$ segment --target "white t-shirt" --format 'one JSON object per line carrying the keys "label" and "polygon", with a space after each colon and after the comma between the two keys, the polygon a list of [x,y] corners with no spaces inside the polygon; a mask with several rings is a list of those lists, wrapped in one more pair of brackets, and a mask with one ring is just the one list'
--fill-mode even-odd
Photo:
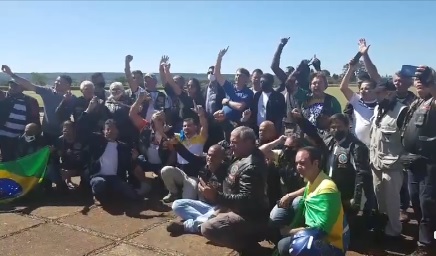
{"label": "white t-shirt", "polygon": [[269,97],[271,94],[272,93],[268,93],[262,92],[261,97],[260,95],[258,103],[257,120],[257,124],[259,127],[261,123],[266,120],[266,109],[269,98]]}
{"label": "white t-shirt", "polygon": [[374,114],[374,109],[376,105],[376,101],[372,102],[363,102],[360,95],[354,93],[349,102],[353,107],[353,112],[354,116],[353,121],[353,132],[359,140],[361,140],[364,144],[369,145],[370,141],[370,128],[371,124],[370,120]]}
{"label": "white t-shirt", "polygon": [[99,172],[100,175],[104,175],[109,176],[117,175],[118,163],[118,152],[117,148],[118,144],[115,142],[108,142],[104,152],[100,158],[100,160],[99,158],[101,168]]}
{"label": "white t-shirt", "polygon": [[[151,121],[152,115],[160,110],[155,109],[155,103],[159,93],[158,91],[151,91],[150,94],[152,101],[151,100],[148,106],[146,117],[145,119],[148,121]],[[168,97],[165,97],[165,99],[164,108],[166,109],[170,107],[170,104],[168,100]]]}

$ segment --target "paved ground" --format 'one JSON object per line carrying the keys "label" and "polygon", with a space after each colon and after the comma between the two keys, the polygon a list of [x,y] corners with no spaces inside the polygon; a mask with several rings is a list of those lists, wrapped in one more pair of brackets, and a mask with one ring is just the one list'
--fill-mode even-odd
{"label": "paved ground", "polygon": [[[153,200],[143,205],[123,206],[116,204],[110,209],[104,209],[89,202],[84,202],[78,194],[65,197],[51,198],[44,200],[29,200],[25,203],[11,207],[20,211],[13,213],[0,213],[0,256],[45,256],[50,255],[58,256],[95,255],[107,256],[126,255],[132,256],[139,255],[145,256],[150,255],[222,256],[233,255],[231,250],[208,244],[204,238],[196,235],[185,235],[178,237],[170,237],[165,228],[167,223],[175,218],[169,207]],[[364,236],[354,241],[353,252],[349,252],[346,256],[369,255],[403,255],[410,252],[412,242],[410,236],[396,246],[387,253],[380,250],[374,250],[376,246],[370,243],[371,238]],[[266,243],[262,243],[267,247],[271,247]]]}

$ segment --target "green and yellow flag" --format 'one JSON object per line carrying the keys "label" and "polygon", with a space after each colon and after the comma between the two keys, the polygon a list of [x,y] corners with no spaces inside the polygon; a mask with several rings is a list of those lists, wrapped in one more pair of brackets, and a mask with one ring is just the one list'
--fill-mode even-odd
{"label": "green and yellow flag", "polygon": [[41,182],[44,176],[50,152],[49,147],[45,147],[36,152],[11,162],[0,163],[0,203],[8,202],[25,195],[34,188],[37,184]]}

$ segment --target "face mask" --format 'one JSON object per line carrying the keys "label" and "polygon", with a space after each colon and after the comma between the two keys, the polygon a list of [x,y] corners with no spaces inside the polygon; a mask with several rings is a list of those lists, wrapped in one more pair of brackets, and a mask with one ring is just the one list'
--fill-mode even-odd
{"label": "face mask", "polygon": [[344,137],[345,139],[346,133],[345,131],[334,131],[336,132],[332,132],[332,134],[331,134],[337,142],[338,141],[339,141],[343,139]]}
{"label": "face mask", "polygon": [[37,137],[33,136],[24,135],[24,137],[25,141],[29,143],[35,140],[36,138]]}
{"label": "face mask", "polygon": [[290,159],[295,157],[295,156],[297,152],[298,151],[291,147],[285,147],[284,151],[284,155]]}
{"label": "face mask", "polygon": [[215,76],[212,74],[208,74],[208,79],[210,82],[214,82],[215,80]]}

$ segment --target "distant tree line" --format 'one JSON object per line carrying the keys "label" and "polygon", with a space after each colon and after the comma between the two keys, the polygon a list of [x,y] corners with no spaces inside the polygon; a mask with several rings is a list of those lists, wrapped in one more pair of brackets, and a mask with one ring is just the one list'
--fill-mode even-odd
{"label": "distant tree line", "polygon": [[[325,69],[321,71],[327,76],[329,84],[334,86],[339,84],[348,69],[348,63],[343,66],[341,74],[332,73],[328,70]],[[40,85],[45,86],[50,82],[48,77],[41,73],[32,72],[30,78],[31,82]],[[356,70],[354,74],[351,79],[351,83],[356,82],[358,74],[362,72],[366,72],[366,70],[363,61],[360,61]],[[127,88],[127,81],[125,76],[120,76],[111,81],[107,81],[108,85],[113,82],[122,82]],[[78,80],[73,79],[72,85],[73,89],[77,89],[82,81],[86,80],[86,78],[82,78],[84,79]],[[4,87],[7,86],[7,80],[0,82],[0,87]],[[206,86],[209,82],[206,80],[200,80],[202,86]],[[384,76],[387,78],[392,78],[389,76]],[[278,82],[278,79],[275,80]]]}

